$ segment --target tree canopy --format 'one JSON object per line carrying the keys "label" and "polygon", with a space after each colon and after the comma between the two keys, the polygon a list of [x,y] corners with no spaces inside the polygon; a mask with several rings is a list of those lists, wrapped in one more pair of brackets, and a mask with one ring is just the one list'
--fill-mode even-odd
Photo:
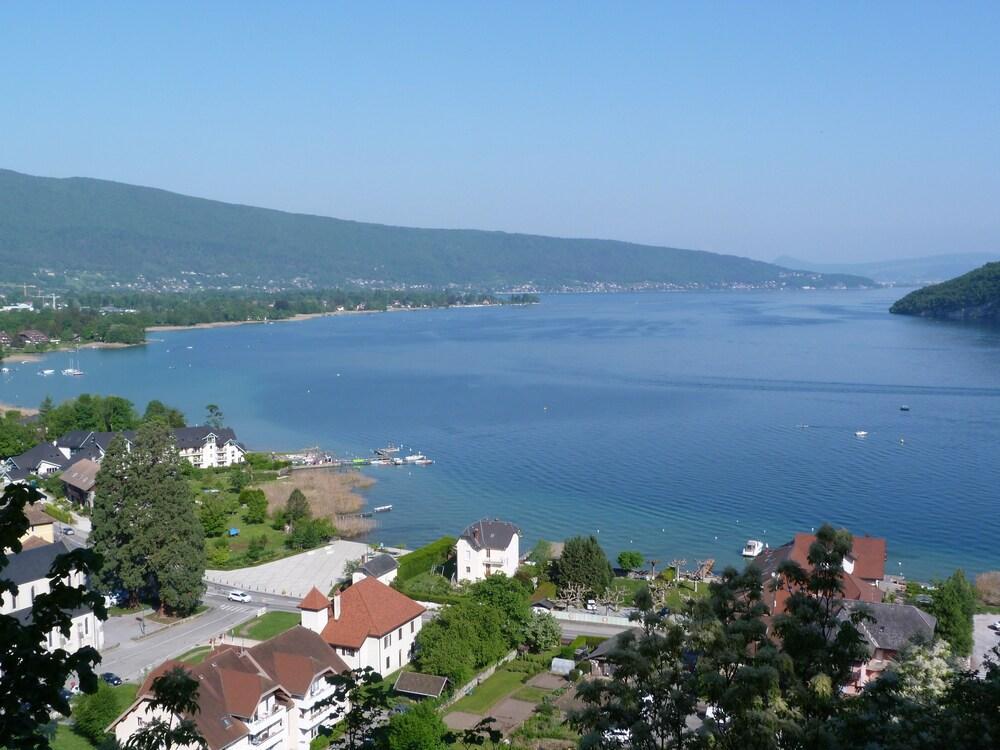
{"label": "tree canopy", "polygon": [[584,537],[577,536],[567,540],[561,556],[556,565],[556,576],[558,584],[564,586],[570,584],[580,585],[594,594],[602,594],[610,584],[613,576],[610,564],[602,548],[594,536]]}

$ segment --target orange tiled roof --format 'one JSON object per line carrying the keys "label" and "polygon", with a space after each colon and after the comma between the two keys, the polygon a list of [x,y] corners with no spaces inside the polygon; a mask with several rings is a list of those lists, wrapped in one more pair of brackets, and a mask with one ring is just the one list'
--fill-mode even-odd
{"label": "orange tiled roof", "polygon": [[330,600],[314,586],[311,589],[298,605],[299,609],[310,611],[320,611],[330,606]]}
{"label": "orange tiled roof", "polygon": [[358,649],[368,637],[381,637],[424,613],[424,608],[401,593],[374,578],[368,577],[351,586],[340,594],[340,618],[335,620],[331,617],[321,634],[328,644]]}

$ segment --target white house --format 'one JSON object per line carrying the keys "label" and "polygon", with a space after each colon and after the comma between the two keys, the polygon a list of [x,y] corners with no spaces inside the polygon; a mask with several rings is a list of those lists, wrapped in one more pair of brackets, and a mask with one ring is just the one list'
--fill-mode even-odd
{"label": "white house", "polygon": [[330,726],[339,719],[338,710],[342,705],[319,705],[334,694],[336,688],[326,678],[347,671],[347,666],[317,634],[299,626],[248,649],[232,646],[218,648],[200,664],[192,667],[173,660],[163,663],[149,674],[131,706],[108,727],[121,745],[156,715],[150,709],[152,680],[175,667],[184,667],[199,683],[198,701],[199,711],[192,717],[210,750],[307,750],[322,726]]}
{"label": "white house", "polygon": [[180,455],[198,468],[219,467],[227,467],[243,462],[246,450],[237,440],[234,431],[230,428],[213,428],[205,426],[176,428],[172,431]]}
{"label": "white house", "polygon": [[483,519],[472,524],[463,531],[456,545],[457,580],[473,582],[481,580],[494,573],[501,572],[512,578],[517,570],[519,562],[519,529],[513,524],[495,519]]}
{"label": "white house", "polygon": [[[12,581],[17,587],[16,594],[5,593],[0,598],[0,614],[13,616],[25,624],[31,621],[31,609],[36,597],[50,592],[51,584],[48,573],[56,557],[69,551],[62,542],[50,543],[39,537],[32,537],[23,543],[24,547],[20,553],[9,555],[9,562],[3,573],[3,577]],[[47,634],[45,644],[47,650],[63,649],[72,653],[88,645],[100,651],[103,646],[103,623],[88,609],[73,612],[71,631],[67,638],[57,628]],[[70,576],[69,585],[84,586],[87,578],[80,572],[75,572]]]}
{"label": "white house", "polygon": [[386,675],[406,665],[411,660],[416,636],[420,632],[424,607],[373,577],[364,577],[330,600],[314,587],[299,604],[302,626],[321,635],[324,641],[353,669],[371,668],[382,675]]}
{"label": "white house", "polygon": [[352,575],[352,583],[357,583],[364,578],[373,577],[388,586],[395,580],[398,572],[398,562],[391,556],[387,554],[378,554],[363,562]]}

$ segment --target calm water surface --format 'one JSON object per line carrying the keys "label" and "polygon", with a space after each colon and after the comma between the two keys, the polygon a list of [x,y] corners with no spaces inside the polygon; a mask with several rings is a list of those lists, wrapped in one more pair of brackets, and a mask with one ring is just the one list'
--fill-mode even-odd
{"label": "calm water surface", "polygon": [[[899,290],[863,292],[713,293],[548,296],[531,308],[463,309],[318,319],[305,322],[156,334],[157,341],[143,348],[79,353],[83,378],[38,377],[39,364],[21,365],[0,384],[0,401],[35,405],[48,393],[58,400],[84,391],[125,395],[141,405],[153,397],[183,408],[193,422],[215,401],[250,448],[294,449],[317,444],[343,455],[363,455],[390,440],[423,452],[438,462],[429,468],[372,468],[371,504],[394,504],[374,536],[388,543],[415,545],[458,530],[480,516],[501,516],[520,524],[529,542],[577,533],[596,533],[611,556],[628,547],[662,560],[737,562],[740,545],[750,536],[776,544],[826,521],[889,539],[889,569],[919,578],[1000,567],[1000,330],[889,316],[886,311]],[[45,367],[69,367],[71,354],[48,356]]]}

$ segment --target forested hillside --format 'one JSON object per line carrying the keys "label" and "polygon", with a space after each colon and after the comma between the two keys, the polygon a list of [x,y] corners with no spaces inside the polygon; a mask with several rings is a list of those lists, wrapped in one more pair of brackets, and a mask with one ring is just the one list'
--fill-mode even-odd
{"label": "forested hillside", "polygon": [[994,262],[944,283],[932,285],[911,293],[896,302],[890,309],[891,313],[962,320],[983,320],[1000,321],[1000,262]]}
{"label": "forested hillside", "polygon": [[363,283],[442,286],[451,284],[493,290],[527,285],[542,289],[577,287],[640,288],[644,285],[715,288],[746,285],[759,287],[856,286],[872,283],[861,277],[795,271],[742,257],[608,240],[559,238],[473,230],[406,228],[290,213],[189,197],[161,190],[86,178],[53,179],[0,170],[0,264],[8,281],[25,279],[42,267],[59,273],[96,275],[107,280],[130,281],[141,275],[153,279],[174,278],[186,273],[225,274],[232,283],[280,284],[301,278],[318,285]]}

